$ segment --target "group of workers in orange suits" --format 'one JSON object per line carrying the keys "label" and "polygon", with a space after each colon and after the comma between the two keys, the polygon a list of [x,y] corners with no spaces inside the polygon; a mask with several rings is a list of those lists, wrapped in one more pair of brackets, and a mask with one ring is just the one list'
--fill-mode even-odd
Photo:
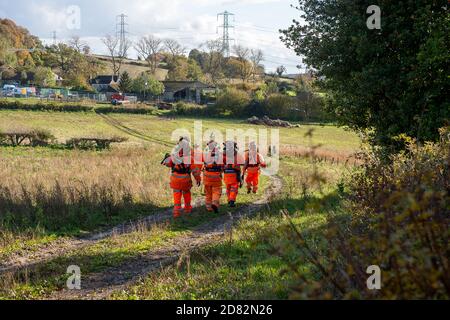
{"label": "group of workers in orange suits", "polygon": [[[230,141],[225,142],[223,149],[213,140],[209,141],[204,151],[197,145],[192,148],[188,138],[182,136],[172,154],[167,154],[161,164],[171,168],[170,186],[173,191],[174,207],[173,212],[175,219],[184,214],[192,213],[191,190],[193,186],[192,176],[198,187],[204,185],[206,209],[210,212],[219,212],[223,184],[225,184],[228,203],[230,207],[235,207],[239,189],[243,187],[244,178],[246,183],[248,193],[257,193],[259,181],[260,169],[267,166],[255,143],[251,142],[248,149],[244,153],[240,152],[237,143]],[[182,204],[184,199],[184,209]]]}

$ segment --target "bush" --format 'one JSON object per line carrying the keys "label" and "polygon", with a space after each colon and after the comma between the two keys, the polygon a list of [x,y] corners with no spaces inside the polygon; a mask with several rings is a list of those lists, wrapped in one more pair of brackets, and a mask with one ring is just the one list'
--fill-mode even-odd
{"label": "bush", "polygon": [[220,113],[216,108],[215,106],[204,106],[190,103],[180,102],[182,101],[175,103],[174,113],[177,115],[182,116],[205,117],[215,117],[220,115]]}
{"label": "bush", "polygon": [[154,114],[157,110],[153,107],[138,107],[126,106],[128,107],[120,106],[109,106],[105,107],[101,107],[95,108],[95,112],[99,114],[115,113],[128,114]]}
{"label": "bush", "polygon": [[[299,250],[308,249],[307,258],[316,268],[321,275],[320,283],[309,283],[296,289],[297,292],[306,292],[312,297],[339,296],[345,298],[420,299],[448,299],[450,295],[449,261],[450,225],[449,206],[450,175],[449,164],[450,154],[449,131],[441,130],[443,140],[437,144],[429,143],[418,147],[414,141],[407,142],[407,152],[394,156],[389,164],[374,155],[367,156],[365,164],[361,170],[352,177],[349,188],[351,204],[349,209],[352,213],[350,221],[344,221],[343,216],[333,215],[329,216],[329,223],[324,233],[328,245],[324,252],[318,252],[307,246],[299,230],[289,236],[297,240]],[[382,290],[368,290],[366,282],[369,276],[365,270],[372,265],[378,265],[381,269]]]}
{"label": "bush", "polygon": [[94,106],[90,105],[86,105],[69,103],[46,103],[42,102],[34,103],[16,101],[0,100],[0,109],[11,110],[41,111],[49,111],[72,112],[88,112],[94,110]]}
{"label": "bush", "polygon": [[52,135],[49,131],[41,129],[31,129],[18,128],[14,129],[8,130],[0,132],[0,145],[16,146],[23,145],[29,145],[34,147],[39,146],[46,146],[54,142],[56,138]]}
{"label": "bush", "polygon": [[300,118],[298,114],[300,110],[297,108],[296,101],[294,98],[281,94],[273,94],[268,97],[264,103],[264,113],[271,118],[290,119],[294,120],[294,119],[298,120]]}
{"label": "bush", "polygon": [[50,131],[43,129],[34,129],[29,133],[31,134],[29,139],[30,145],[34,147],[39,146],[47,146],[52,143],[56,140],[55,136],[52,135]]}
{"label": "bush", "polygon": [[249,105],[251,100],[249,95],[246,91],[240,90],[230,87],[224,90],[223,92],[218,95],[216,105],[217,110],[221,113],[234,115],[235,116],[241,116],[245,114],[245,108]]}
{"label": "bush", "polygon": [[114,113],[139,114],[152,114],[155,112],[155,108],[151,107],[121,106],[113,106],[109,105],[100,107],[96,107],[93,105],[87,105],[75,103],[67,103],[41,102],[33,103],[17,101],[0,100],[0,109],[9,110],[41,111],[66,112],[90,112],[94,111],[99,114]]}
{"label": "bush", "polygon": [[100,150],[109,149],[112,143],[121,143],[126,141],[129,139],[122,137],[80,137],[78,138],[73,138],[66,141],[66,145],[68,148],[84,150],[94,150],[92,149]]}

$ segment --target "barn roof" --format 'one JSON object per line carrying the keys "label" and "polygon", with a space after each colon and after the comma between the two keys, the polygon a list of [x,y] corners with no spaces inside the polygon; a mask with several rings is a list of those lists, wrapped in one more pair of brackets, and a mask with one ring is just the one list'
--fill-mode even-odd
{"label": "barn roof", "polygon": [[213,89],[214,87],[199,81],[163,81],[164,86],[166,92],[175,92],[186,89]]}

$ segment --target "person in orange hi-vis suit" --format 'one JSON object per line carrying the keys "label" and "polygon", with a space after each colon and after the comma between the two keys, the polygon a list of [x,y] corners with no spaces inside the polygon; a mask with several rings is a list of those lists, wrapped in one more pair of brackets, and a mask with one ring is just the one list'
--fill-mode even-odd
{"label": "person in orange hi-vis suit", "polygon": [[191,172],[196,181],[198,187],[200,187],[202,179],[201,177],[203,166],[203,152],[198,144],[195,144],[192,153]]}
{"label": "person in orange hi-vis suit", "polygon": [[220,205],[220,199],[222,192],[222,183],[223,161],[223,156],[216,142],[212,140],[207,144],[207,147],[204,153],[204,158],[203,181],[205,190],[206,198],[205,200],[206,204],[206,208],[209,212],[213,211],[218,214]]}
{"label": "person in orange hi-vis suit", "polygon": [[265,168],[266,164],[262,155],[259,153],[255,142],[251,142],[249,146],[249,150],[245,152],[245,161],[242,178],[243,180],[247,172],[247,176],[245,180],[247,187],[247,193],[257,193],[258,189],[260,171],[260,167]]}
{"label": "person in orange hi-vis suit", "polygon": [[171,169],[170,186],[173,191],[174,207],[173,212],[174,218],[178,218],[183,213],[182,202],[182,197],[184,200],[184,213],[188,214],[192,212],[191,197],[192,180],[191,177],[191,150],[189,140],[185,138],[180,138],[180,141],[172,154],[166,154],[166,158],[161,163]]}
{"label": "person in orange hi-vis suit", "polygon": [[228,141],[224,143],[224,181],[226,188],[228,203],[230,207],[235,207],[239,188],[242,188],[241,165],[243,163],[242,156],[239,152],[237,144],[233,141]]}

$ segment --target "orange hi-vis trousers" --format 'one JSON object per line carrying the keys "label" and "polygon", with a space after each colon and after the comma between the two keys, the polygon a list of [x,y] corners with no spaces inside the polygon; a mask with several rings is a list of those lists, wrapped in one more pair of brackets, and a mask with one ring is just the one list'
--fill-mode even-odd
{"label": "orange hi-vis trousers", "polygon": [[239,184],[237,183],[235,184],[227,184],[226,187],[227,197],[229,203],[229,201],[233,201],[235,202],[237,198],[239,188]]}
{"label": "orange hi-vis trousers", "polygon": [[220,205],[220,199],[222,192],[222,187],[220,186],[205,185],[205,192],[206,196],[205,201],[206,207],[208,211],[213,211],[212,206],[213,205],[215,205],[218,209]]}
{"label": "orange hi-vis trousers", "polygon": [[171,180],[171,188],[173,189],[174,203],[174,208],[173,212],[175,217],[179,216],[183,213],[182,202],[182,197],[184,200],[184,213],[192,213],[191,198],[192,200],[191,192],[192,182],[190,174],[172,173]]}
{"label": "orange hi-vis trousers", "polygon": [[246,181],[245,179],[247,186],[247,190],[252,191],[255,193],[258,191],[259,177],[259,171],[250,171],[252,172],[247,172]]}
{"label": "orange hi-vis trousers", "polygon": [[228,202],[233,201],[235,202],[237,198],[239,187],[239,183],[238,176],[240,176],[240,170],[238,169],[225,169],[224,176],[224,182],[226,186],[226,191]]}
{"label": "orange hi-vis trousers", "polygon": [[179,216],[183,213],[182,202],[182,198],[184,198],[184,205],[185,203],[184,209],[184,213],[190,213],[192,212],[191,199],[192,199],[191,192],[189,191],[175,190],[174,188],[173,192],[174,200],[174,210],[173,212],[175,217]]}
{"label": "orange hi-vis trousers", "polygon": [[206,207],[208,211],[212,211],[212,204],[218,208],[219,208],[220,204],[220,199],[222,192],[222,177],[221,172],[209,172],[205,170],[204,175],[204,180],[205,192],[206,196],[205,201]]}

